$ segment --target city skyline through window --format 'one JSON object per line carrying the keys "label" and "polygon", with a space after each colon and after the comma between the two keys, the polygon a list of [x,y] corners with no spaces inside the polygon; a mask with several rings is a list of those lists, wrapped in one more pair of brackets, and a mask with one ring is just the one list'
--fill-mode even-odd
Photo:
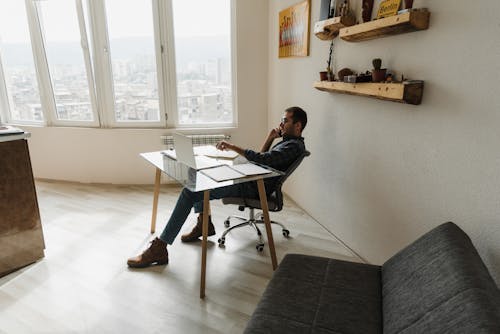
{"label": "city skyline through window", "polygon": [[178,123],[182,125],[220,123],[233,123],[233,118],[231,72],[230,17],[231,6],[229,0],[208,1],[198,0],[173,0],[174,26],[176,61],[177,95]]}
{"label": "city skyline through window", "polygon": [[[229,124],[234,121],[232,88],[231,17],[231,0],[172,0],[172,17],[168,17],[169,11],[163,11],[162,2],[142,0],[104,0],[102,9],[96,3],[85,1],[51,0],[33,1],[34,7],[38,8],[39,26],[43,54],[34,54],[38,64],[47,62],[48,69],[36,72],[31,48],[33,36],[30,37],[24,1],[6,0],[0,3],[0,52],[5,82],[9,96],[8,110],[11,120],[43,122],[47,110],[43,110],[37,85],[45,74],[48,79],[41,82],[48,105],[54,104],[50,124],[64,124],[75,123],[103,125],[102,120],[97,119],[97,105],[107,120],[107,126],[144,123],[158,126],[166,122],[161,110],[168,114],[176,112],[176,117],[168,119],[172,126]],[[165,52],[175,57],[175,67],[170,69],[171,63],[162,61]],[[91,20],[92,13],[103,13],[104,24]],[[104,48],[93,49],[92,43],[99,40],[108,43]],[[174,90],[167,77],[170,72],[176,78]],[[165,42],[168,34],[174,35],[174,46]],[[176,98],[176,110],[169,108],[172,104],[166,98]],[[175,29],[172,34],[162,30],[171,26]],[[102,64],[110,63],[110,69],[103,71]],[[166,25],[156,24],[166,20],[172,21]],[[100,70],[94,76],[93,69],[96,65]],[[104,91],[95,87],[112,87]],[[77,10],[80,2],[83,10]]]}
{"label": "city skyline through window", "polygon": [[60,0],[40,1],[40,11],[46,51],[56,106],[56,116],[59,120],[80,121],[93,121],[93,115],[92,104],[90,100],[90,89],[86,70],[84,56],[80,42],[81,36],[75,1]]}
{"label": "city skyline through window", "polygon": [[39,122],[43,121],[43,116],[32,50],[24,1],[9,0],[0,2],[0,53],[8,102],[13,120],[20,121]]}

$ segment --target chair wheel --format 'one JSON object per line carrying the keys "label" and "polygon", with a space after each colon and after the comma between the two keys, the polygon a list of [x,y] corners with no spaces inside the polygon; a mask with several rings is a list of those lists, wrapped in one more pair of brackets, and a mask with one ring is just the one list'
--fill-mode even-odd
{"label": "chair wheel", "polygon": [[282,232],[283,236],[287,238],[289,237],[290,231],[286,229],[283,229]]}
{"label": "chair wheel", "polygon": [[257,251],[262,252],[264,248],[264,245],[263,244],[260,244],[256,245],[256,247]]}
{"label": "chair wheel", "polygon": [[225,244],[225,238],[223,237],[224,238],[219,238],[218,241],[219,246],[224,246]]}
{"label": "chair wheel", "polygon": [[228,219],[224,221],[224,225],[227,229],[230,225],[230,223],[229,219]]}

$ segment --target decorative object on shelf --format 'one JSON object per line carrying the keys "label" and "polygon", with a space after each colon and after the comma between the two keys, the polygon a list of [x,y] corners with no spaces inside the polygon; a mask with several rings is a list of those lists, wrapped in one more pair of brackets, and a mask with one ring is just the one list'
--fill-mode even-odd
{"label": "decorative object on shelf", "polygon": [[384,0],[380,3],[377,15],[377,19],[379,19],[391,16],[396,15],[399,9],[401,2],[401,0]]}
{"label": "decorative object on shelf", "polygon": [[338,34],[340,29],[346,27],[354,25],[356,21],[355,17],[351,15],[352,16],[339,16],[326,20],[320,21],[315,23],[314,28],[314,33],[319,39],[324,40],[330,40],[335,38]]}
{"label": "decorative object on shelf", "polygon": [[283,10],[279,12],[279,58],[298,56],[309,56],[309,42],[310,0],[306,0]]}
{"label": "decorative object on shelf", "polygon": [[326,20],[330,17],[330,4],[331,0],[321,0],[320,8],[319,21]]}
{"label": "decorative object on shelf", "polygon": [[360,83],[363,82],[371,82],[372,80],[372,75],[370,71],[366,71],[365,73],[360,73],[362,74],[357,75],[356,80],[356,82]]}
{"label": "decorative object on shelf", "polygon": [[348,0],[344,0],[344,1],[341,5],[339,11],[339,16],[350,16],[350,7],[349,2]]}
{"label": "decorative object on shelf", "polygon": [[404,0],[405,5],[405,9],[411,9],[413,6],[413,0]]}
{"label": "decorative object on shelf", "polygon": [[420,8],[416,9],[411,9],[410,11],[394,16],[387,17],[382,19],[342,28],[339,30],[340,38],[346,41],[355,42],[390,36],[405,33],[428,29],[430,18],[430,12],[425,8]]}
{"label": "decorative object on shelf", "polygon": [[349,75],[344,77],[344,81],[350,83],[356,83],[357,76],[353,74],[354,75]]}
{"label": "decorative object on shelf", "polygon": [[327,80],[329,81],[333,81],[334,79],[334,75],[332,67],[332,60],[334,45],[334,39],[332,39],[330,46],[329,52],[329,56],[327,62],[327,66],[326,70],[327,74]]}
{"label": "decorative object on shelf", "polygon": [[353,71],[351,69],[347,68],[342,68],[337,74],[339,81],[344,81],[344,79],[345,77],[353,74]]}
{"label": "decorative object on shelf", "polygon": [[383,70],[381,67],[382,61],[380,58],[376,58],[372,60],[372,63],[374,68],[372,71],[372,81],[375,82],[381,82],[385,80],[385,77],[387,69],[384,68]]}
{"label": "decorative object on shelf", "polygon": [[371,17],[372,13],[374,0],[362,0],[362,16],[363,22],[367,22],[371,21]]}
{"label": "decorative object on shelf", "polygon": [[336,16],[336,0],[330,0],[329,10],[329,14],[328,18],[332,18]]}
{"label": "decorative object on shelf", "polygon": [[320,76],[320,81],[328,81],[328,72],[326,71],[321,71],[319,72]]}

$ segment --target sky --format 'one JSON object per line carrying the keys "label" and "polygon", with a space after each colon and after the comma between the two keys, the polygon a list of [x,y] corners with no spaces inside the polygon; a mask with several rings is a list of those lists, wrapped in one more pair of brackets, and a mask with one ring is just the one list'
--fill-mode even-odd
{"label": "sky", "polygon": [[[220,15],[221,12],[230,10],[230,0],[159,0],[163,1],[171,1],[174,13],[174,28],[176,37],[227,35],[230,28],[229,15],[225,17]],[[151,0],[106,0],[106,6],[110,20],[109,25],[110,35],[116,38],[123,37],[151,36],[152,32],[152,9]],[[78,26],[75,21],[76,15],[75,0],[41,0],[40,4],[43,9],[43,21],[46,31],[50,33],[50,42],[60,42],[75,41]],[[14,43],[25,42],[28,35],[27,22],[23,0],[0,0],[0,40],[4,43]]]}

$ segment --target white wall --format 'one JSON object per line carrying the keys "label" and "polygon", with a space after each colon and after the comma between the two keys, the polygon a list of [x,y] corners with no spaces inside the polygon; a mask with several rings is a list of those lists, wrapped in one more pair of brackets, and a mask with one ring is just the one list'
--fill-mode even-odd
{"label": "white wall", "polygon": [[[335,71],[347,67],[360,71],[371,69],[371,59],[381,57],[385,67],[409,78],[426,80],[422,105],[414,106],[361,97],[321,92],[312,88],[312,83],[318,80],[318,71],[324,70],[330,42],[318,40],[311,32],[310,57],[278,59],[278,12],[298,0],[271,0],[269,13],[270,30],[269,47],[269,128],[275,124],[285,107],[298,104],[308,111],[309,124],[304,134],[307,147],[313,152],[287,184],[286,191],[311,215],[371,263],[380,264],[401,248],[440,223],[452,220],[468,233],[495,279],[500,284],[500,94],[498,79],[500,71],[500,2],[494,0],[482,1],[480,5],[472,5],[470,1],[415,1],[414,7],[427,7],[432,11],[429,30],[358,43],[335,40]],[[320,0],[312,0],[311,24],[318,20]]]}
{"label": "white wall", "polygon": [[[83,182],[141,184],[153,183],[154,171],[152,167],[139,157],[139,153],[162,149],[160,136],[170,131],[163,129],[101,129],[79,128],[47,128],[23,126],[23,129],[33,133],[29,143],[34,175],[39,178],[76,181]],[[227,133],[232,134],[232,141],[241,145],[259,148],[267,129],[263,124],[267,124],[267,77],[268,55],[267,45],[268,37],[268,2],[264,0],[237,0],[236,4],[237,18],[237,89],[238,99],[237,104],[239,124],[237,128],[202,132]],[[197,130],[191,133],[199,133],[203,131]]]}

